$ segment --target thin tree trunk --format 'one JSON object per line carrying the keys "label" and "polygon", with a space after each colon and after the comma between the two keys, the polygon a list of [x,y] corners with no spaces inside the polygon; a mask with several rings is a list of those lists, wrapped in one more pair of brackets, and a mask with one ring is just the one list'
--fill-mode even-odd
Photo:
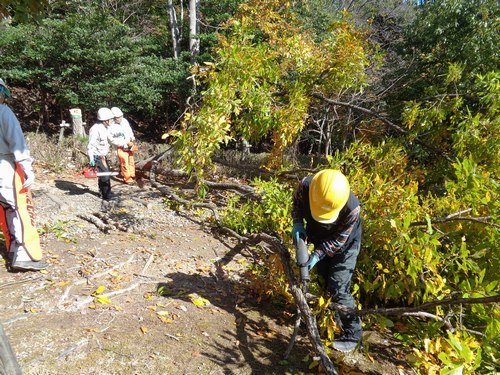
{"label": "thin tree trunk", "polygon": [[199,55],[200,42],[198,38],[199,30],[199,0],[190,0],[189,4],[190,26],[190,41],[191,63],[195,64],[198,53]]}
{"label": "thin tree trunk", "polygon": [[178,59],[178,58],[180,54],[180,45],[179,32],[176,13],[173,3],[173,0],[168,0],[167,4],[168,6],[169,19],[172,38],[172,42],[174,57],[174,59]]}

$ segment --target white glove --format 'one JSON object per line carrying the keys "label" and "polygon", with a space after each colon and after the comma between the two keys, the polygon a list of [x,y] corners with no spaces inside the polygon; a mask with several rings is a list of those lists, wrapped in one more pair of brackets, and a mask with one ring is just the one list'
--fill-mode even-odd
{"label": "white glove", "polygon": [[32,170],[25,170],[24,172],[26,177],[23,186],[23,188],[28,188],[33,184],[35,180],[35,176]]}

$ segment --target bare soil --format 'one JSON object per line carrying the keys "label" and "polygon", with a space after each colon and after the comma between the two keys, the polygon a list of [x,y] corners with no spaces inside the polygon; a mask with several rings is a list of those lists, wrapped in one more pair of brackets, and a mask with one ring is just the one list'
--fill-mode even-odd
{"label": "bare soil", "polygon": [[[249,263],[248,252],[238,252],[232,239],[213,235],[206,218],[187,213],[182,215],[168,209],[159,193],[147,183],[131,186],[124,185],[117,178],[112,182],[115,199],[107,205],[98,198],[96,180],[73,175],[53,175],[45,171],[37,171],[37,181],[33,190],[46,261],[51,265],[45,272],[9,272],[6,264],[0,268],[0,318],[24,374],[281,374],[318,373],[318,368],[310,369],[312,352],[304,330],[298,339],[287,361],[282,359],[290,339],[295,318],[293,309],[272,301],[258,302],[242,275]],[[390,337],[374,331],[365,333],[365,349],[346,355],[331,352],[332,357],[342,374],[414,374],[404,361],[404,352]],[[92,213],[109,223],[107,233],[85,218]]]}

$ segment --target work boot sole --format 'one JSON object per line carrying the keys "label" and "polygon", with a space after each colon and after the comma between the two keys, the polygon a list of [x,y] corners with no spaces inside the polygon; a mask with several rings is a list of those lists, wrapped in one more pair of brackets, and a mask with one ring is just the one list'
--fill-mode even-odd
{"label": "work boot sole", "polygon": [[48,264],[44,262],[22,261],[18,261],[11,264],[11,269],[17,271],[39,271],[47,268]]}
{"label": "work boot sole", "polygon": [[349,353],[354,351],[357,349],[361,349],[363,345],[362,346],[362,341],[355,342],[349,341],[342,341],[340,340],[336,342],[335,339],[333,343],[332,342],[332,347],[336,350],[343,353]]}

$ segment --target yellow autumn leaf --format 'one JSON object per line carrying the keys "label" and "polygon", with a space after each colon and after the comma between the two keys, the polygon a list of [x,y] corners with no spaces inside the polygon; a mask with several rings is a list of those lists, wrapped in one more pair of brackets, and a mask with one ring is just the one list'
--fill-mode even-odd
{"label": "yellow autumn leaf", "polygon": [[162,316],[158,316],[159,319],[163,322],[167,324],[169,324],[173,323],[173,319]]}
{"label": "yellow autumn leaf", "polygon": [[104,296],[96,296],[94,300],[96,302],[102,304],[110,304],[110,302],[111,302],[109,298]]}
{"label": "yellow autumn leaf", "polygon": [[148,328],[144,326],[141,326],[140,329],[143,334],[147,334],[148,332]]}
{"label": "yellow autumn leaf", "polygon": [[201,307],[210,304],[210,301],[204,298],[198,296],[194,294],[190,294],[189,296],[193,304],[194,304],[199,307]]}
{"label": "yellow autumn leaf", "polygon": [[103,286],[99,286],[93,294],[95,295],[102,294],[105,289],[105,287]]}
{"label": "yellow autumn leaf", "polygon": [[319,306],[322,307],[324,306],[325,301],[323,297],[321,295],[318,301]]}

